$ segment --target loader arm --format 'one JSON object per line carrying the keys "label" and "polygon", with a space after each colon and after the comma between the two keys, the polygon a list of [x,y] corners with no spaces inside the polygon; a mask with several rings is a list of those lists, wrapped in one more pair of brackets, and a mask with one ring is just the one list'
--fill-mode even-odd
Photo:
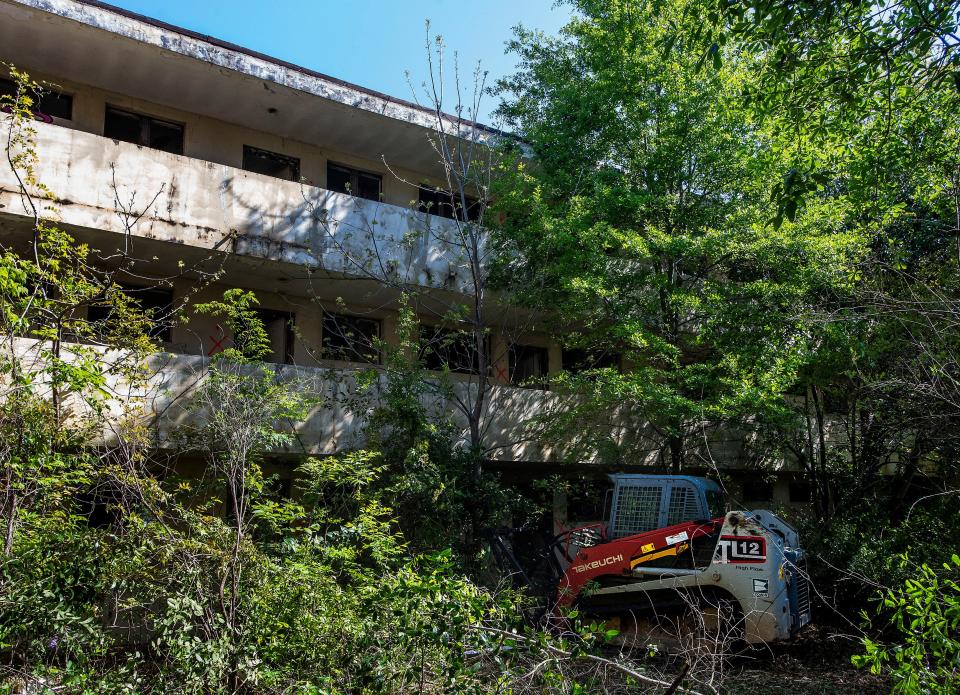
{"label": "loader arm", "polygon": [[580,550],[562,576],[558,588],[558,602],[562,605],[570,605],[579,597],[585,586],[592,582],[612,583],[636,577],[635,570],[639,567],[666,567],[694,570],[696,557],[692,549],[695,545],[709,544],[711,556],[715,540],[711,540],[719,531],[723,522],[721,518],[716,520],[687,522],[614,540]]}

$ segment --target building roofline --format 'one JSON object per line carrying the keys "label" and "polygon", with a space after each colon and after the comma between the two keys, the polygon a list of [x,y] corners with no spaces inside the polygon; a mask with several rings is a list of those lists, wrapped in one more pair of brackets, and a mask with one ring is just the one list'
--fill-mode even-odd
{"label": "building roofline", "polygon": [[[97,0],[14,0],[16,3],[151,45],[239,72],[246,75],[303,91],[324,98],[425,127],[434,127],[434,111],[425,106],[371,89],[223,40]],[[178,44],[151,42],[143,32],[124,32],[102,22],[88,12],[71,10],[70,5],[113,14],[161,30],[178,34],[194,41],[203,43],[220,50],[242,55],[373,99],[394,107],[390,111],[405,110],[412,113],[391,115],[388,110],[346,99],[337,99],[334,93],[320,93],[274,79],[269,75],[250,69],[244,70],[242,61],[217,61],[210,52],[191,53]],[[444,113],[446,120],[471,128],[476,128],[490,135],[504,137],[510,135],[490,126]]]}

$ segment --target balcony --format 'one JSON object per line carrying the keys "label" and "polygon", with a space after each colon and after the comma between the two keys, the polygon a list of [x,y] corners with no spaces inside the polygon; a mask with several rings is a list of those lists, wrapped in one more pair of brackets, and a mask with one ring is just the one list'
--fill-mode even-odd
{"label": "balcony", "polygon": [[[173,446],[177,428],[198,415],[187,407],[191,398],[208,374],[210,361],[207,357],[169,353],[157,353],[149,358],[146,379],[133,386],[113,370],[116,355],[105,353],[99,364],[103,372],[111,420],[115,425],[132,413],[139,421],[148,421],[154,442],[161,447]],[[356,394],[355,371],[273,364],[278,379],[292,388],[320,399],[303,423],[297,424],[295,441],[289,448],[274,454],[295,456],[331,454],[363,446],[364,413],[358,413],[345,405],[345,400]],[[533,415],[543,412],[548,400],[557,398],[548,392],[492,385],[485,410],[485,446],[492,450],[491,458],[506,461],[544,461],[550,458],[549,451],[530,439],[527,427]],[[14,341],[17,358],[28,371],[37,368],[42,358],[42,344],[35,339],[19,338]],[[424,397],[424,404],[428,411],[458,419],[456,406],[439,395]],[[461,400],[476,393],[476,383],[456,382],[450,386]],[[88,406],[78,400],[68,405],[79,414],[88,411]],[[382,377],[374,386],[371,404],[376,402],[377,389],[386,385]],[[114,435],[112,429],[104,435],[109,441]],[[466,437],[466,423],[459,418],[463,431]]]}
{"label": "balcony", "polygon": [[[456,225],[451,220],[397,206],[277,179],[220,164],[167,153],[51,124],[37,123],[38,178],[54,194],[60,221],[76,229],[121,234],[132,224],[131,234],[136,238],[180,246],[184,255],[192,251],[229,253],[248,258],[328,271],[331,275],[352,277],[389,274],[393,279],[422,287],[458,291],[469,290],[469,275],[456,243]],[[9,216],[29,216],[18,194],[17,181],[7,166],[0,168],[0,211]]]}
{"label": "balcony", "polygon": [[[133,387],[110,369],[115,362],[108,354],[100,361],[113,424],[117,425],[126,416],[134,414],[138,421],[147,423],[155,444],[162,448],[174,447],[176,430],[198,414],[187,407],[191,398],[208,374],[210,359],[200,356],[158,352],[148,360],[147,378]],[[356,411],[345,404],[356,392],[355,371],[275,364],[276,378],[320,401],[302,423],[296,423],[293,444],[272,453],[277,456],[326,455],[362,447],[366,413]],[[570,397],[551,392],[491,384],[485,406],[483,418],[483,444],[491,461],[533,463],[557,462],[566,458],[563,448],[553,448],[537,438],[536,428],[531,428],[535,417],[546,417],[569,404]],[[657,465],[658,452],[652,432],[628,412],[612,413],[608,425],[612,436],[623,450],[623,458],[616,466]],[[437,394],[423,396],[427,412],[451,418],[461,427],[463,441],[467,439],[467,425],[452,398],[463,400],[476,395],[477,383],[461,381],[452,383],[453,397]],[[735,432],[724,430],[710,435],[711,457],[723,468],[743,468],[742,442]],[[21,338],[14,341],[17,355],[27,370],[41,359],[41,344],[34,339]],[[372,406],[385,383],[382,377],[375,385],[368,405]],[[71,405],[81,412],[88,406],[78,401]],[[104,435],[106,440],[113,439],[115,432],[113,427]]]}

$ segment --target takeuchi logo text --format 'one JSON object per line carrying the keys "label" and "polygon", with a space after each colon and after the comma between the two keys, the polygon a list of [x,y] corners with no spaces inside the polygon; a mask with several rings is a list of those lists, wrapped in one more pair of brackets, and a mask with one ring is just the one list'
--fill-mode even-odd
{"label": "takeuchi logo text", "polygon": [[575,566],[573,568],[575,572],[580,573],[617,563],[623,561],[623,554],[619,555],[611,556],[588,563]]}

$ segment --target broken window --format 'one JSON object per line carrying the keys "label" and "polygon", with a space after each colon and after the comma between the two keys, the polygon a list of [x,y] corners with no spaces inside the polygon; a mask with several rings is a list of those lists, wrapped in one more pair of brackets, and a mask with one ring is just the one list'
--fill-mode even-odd
{"label": "broken window", "polygon": [[382,188],[382,177],[378,174],[367,172],[328,162],[327,173],[327,189],[333,191],[371,200],[380,200]]}
{"label": "broken window", "polygon": [[[173,323],[173,293],[171,289],[151,287],[143,288],[124,286],[121,291],[136,302],[144,313],[148,315],[152,322],[152,326],[148,332],[150,337],[162,342],[167,343],[171,341],[171,331]],[[106,326],[119,319],[114,314],[112,307],[93,305],[87,308],[87,319],[89,323]]]}
{"label": "broken window", "polygon": [[548,374],[549,352],[547,348],[516,344],[511,344],[509,351],[509,363],[510,383],[517,385],[543,389],[547,387],[548,381]]}
{"label": "broken window", "polygon": [[[48,88],[44,88],[37,94],[28,94],[34,101],[33,112],[39,116],[55,117],[68,120],[72,119],[72,110],[73,96]],[[12,80],[0,77],[0,95],[15,97],[17,92],[17,84]]]}
{"label": "broken window", "polygon": [[375,319],[341,314],[324,314],[321,340],[323,357],[327,359],[353,362],[380,363],[379,341],[380,335],[380,321]]}
{"label": "broken window", "polygon": [[268,361],[286,364],[294,364],[294,333],[295,319],[294,314],[290,312],[271,310],[258,310],[257,312],[266,332],[270,342],[271,354],[267,356]]}
{"label": "broken window", "polygon": [[290,181],[300,181],[300,160],[297,158],[253,147],[248,145],[243,145],[243,169],[257,173]]}
{"label": "broken window", "polygon": [[420,185],[419,190],[418,210],[450,219],[458,219],[464,221],[478,221],[480,213],[480,203],[476,198],[466,197],[467,210],[465,217],[462,213],[463,203],[459,195],[454,195],[445,191],[425,185]]}
{"label": "broken window", "polygon": [[183,143],[184,129],[183,125],[107,106],[105,115],[104,136],[114,139],[132,143],[175,154],[183,154]]}
{"label": "broken window", "polygon": [[[464,331],[453,330],[440,327],[421,326],[419,356],[428,370],[439,371],[446,369],[452,372],[470,374],[480,374],[480,355],[476,348],[476,342],[473,332],[468,330]],[[489,357],[489,338],[484,343],[484,352]],[[487,359],[488,368],[489,372],[489,359]]]}

